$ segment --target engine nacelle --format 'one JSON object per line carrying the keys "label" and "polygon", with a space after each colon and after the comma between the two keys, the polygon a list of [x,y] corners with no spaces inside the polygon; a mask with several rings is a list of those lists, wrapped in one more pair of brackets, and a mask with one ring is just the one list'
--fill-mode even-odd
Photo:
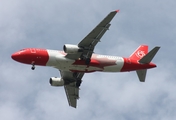
{"label": "engine nacelle", "polygon": [[52,77],[51,77],[49,81],[49,82],[51,85],[52,86],[63,86],[64,84],[64,80],[62,78]]}
{"label": "engine nacelle", "polygon": [[76,45],[66,44],[63,46],[63,48],[64,52],[70,54],[75,54],[79,52],[82,52],[84,50]]}

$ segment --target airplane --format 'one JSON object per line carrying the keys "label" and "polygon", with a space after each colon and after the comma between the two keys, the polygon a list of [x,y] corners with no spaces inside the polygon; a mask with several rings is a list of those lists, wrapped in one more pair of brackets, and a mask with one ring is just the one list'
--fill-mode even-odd
{"label": "airplane", "polygon": [[43,66],[48,66],[53,67],[59,70],[62,78],[55,77],[51,77],[48,82],[53,86],[64,86],[69,106],[76,108],[77,106],[77,101],[79,98],[79,94],[80,86],[82,82],[82,78],[85,73],[90,73],[98,71],[101,72],[119,72],[136,71],[138,77],[141,82],[145,82],[146,74],[148,69],[157,67],[151,62],[154,57],[160,48],[159,46],[154,47],[149,53],[147,45],[141,45],[128,57],[124,57],[105,55],[94,54],[94,49],[97,44],[106,31],[108,30],[111,24],[110,23],[113,18],[120,10],[116,10],[109,13],[90,33],[81,41],[76,45],[68,44],[63,45],[63,51],[45,49],[37,48],[27,48],[16,52],[11,55],[12,59],[18,62],[32,65],[31,69],[34,70],[36,65]]}

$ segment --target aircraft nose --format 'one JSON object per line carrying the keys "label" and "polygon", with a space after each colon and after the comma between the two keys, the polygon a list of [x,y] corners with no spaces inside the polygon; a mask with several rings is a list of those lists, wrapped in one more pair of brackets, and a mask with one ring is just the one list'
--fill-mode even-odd
{"label": "aircraft nose", "polygon": [[11,56],[12,59],[16,61],[18,61],[18,54],[17,53],[13,53]]}
{"label": "aircraft nose", "polygon": [[11,57],[12,59],[18,62],[20,62],[24,63],[26,59],[25,58],[25,54],[21,52],[16,52],[12,54]]}

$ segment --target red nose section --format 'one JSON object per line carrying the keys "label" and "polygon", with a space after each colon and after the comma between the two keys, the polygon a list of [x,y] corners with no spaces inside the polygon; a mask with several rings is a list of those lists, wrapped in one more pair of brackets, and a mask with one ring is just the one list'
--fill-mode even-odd
{"label": "red nose section", "polygon": [[16,60],[16,55],[14,54],[12,54],[11,57],[13,60]]}
{"label": "red nose section", "polygon": [[11,55],[11,58],[16,61],[19,61],[20,57],[17,53],[15,53]]}
{"label": "red nose section", "polygon": [[30,59],[29,58],[30,56],[27,50],[23,51],[19,51],[12,54],[11,57],[12,59],[18,62],[29,64],[30,64]]}
{"label": "red nose section", "polygon": [[45,66],[48,60],[49,60],[49,56],[47,50],[43,49],[40,49],[30,48],[28,49],[24,49],[12,54],[11,57],[12,59],[18,62],[24,63],[26,64],[30,64],[41,65],[43,66],[44,64]]}

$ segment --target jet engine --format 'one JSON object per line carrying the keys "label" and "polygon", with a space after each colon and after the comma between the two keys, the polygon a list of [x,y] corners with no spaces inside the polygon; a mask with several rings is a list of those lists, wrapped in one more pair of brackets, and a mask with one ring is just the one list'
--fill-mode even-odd
{"label": "jet engine", "polygon": [[84,50],[76,45],[66,44],[63,46],[63,48],[64,52],[70,54],[75,54],[79,52],[82,52]]}
{"label": "jet engine", "polygon": [[49,82],[51,85],[52,86],[63,86],[64,84],[64,80],[62,78],[52,77],[51,77],[49,81]]}

